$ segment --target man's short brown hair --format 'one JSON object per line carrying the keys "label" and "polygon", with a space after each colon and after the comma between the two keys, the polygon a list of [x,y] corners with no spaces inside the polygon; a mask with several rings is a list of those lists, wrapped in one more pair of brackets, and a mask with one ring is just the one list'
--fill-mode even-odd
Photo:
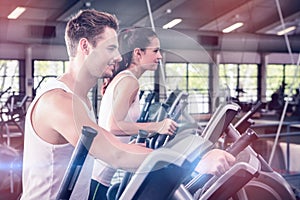
{"label": "man's short brown hair", "polygon": [[95,47],[97,44],[97,40],[99,35],[104,32],[104,27],[108,27],[118,30],[118,21],[115,16],[105,12],[101,12],[93,9],[86,10],[81,10],[73,17],[68,21],[65,32],[65,40],[67,47],[68,53],[70,57],[75,57],[77,52],[76,53],[78,43],[81,38],[85,38]]}

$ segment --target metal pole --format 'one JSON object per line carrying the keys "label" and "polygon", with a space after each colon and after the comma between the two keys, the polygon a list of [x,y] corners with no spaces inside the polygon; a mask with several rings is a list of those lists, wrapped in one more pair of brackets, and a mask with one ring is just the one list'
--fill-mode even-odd
{"label": "metal pole", "polygon": [[[155,32],[156,32],[153,18],[152,13],[150,2],[149,0],[146,0],[147,7],[150,20],[152,30]],[[164,73],[162,60],[159,60],[159,64],[160,72],[162,73],[154,73],[159,76],[159,80],[158,78],[159,81],[161,77],[161,81],[165,86],[165,73]],[[160,88],[161,88],[159,84],[158,89],[158,94],[159,92],[158,98],[159,100],[160,95],[161,91],[160,93]],[[166,96],[165,87],[164,89],[164,97]],[[160,83],[160,81],[157,82]]]}

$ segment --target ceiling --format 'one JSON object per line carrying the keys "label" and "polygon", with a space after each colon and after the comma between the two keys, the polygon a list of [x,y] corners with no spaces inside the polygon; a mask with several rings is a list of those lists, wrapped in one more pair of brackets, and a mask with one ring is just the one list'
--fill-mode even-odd
{"label": "ceiling", "polygon": [[[149,0],[151,13],[153,18],[155,27],[161,27],[166,23],[175,18],[182,18],[182,22],[172,29],[179,31],[190,31],[202,33],[213,33],[222,34],[222,29],[238,21],[244,22],[244,26],[234,31],[235,33],[258,34],[275,34],[278,30],[282,29],[278,9],[276,5],[276,0]],[[120,21],[120,28],[135,26],[151,26],[149,14],[146,0],[56,0],[0,0],[0,18],[1,32],[6,28],[6,34],[2,33],[0,38],[0,42],[5,42],[6,39],[10,41],[17,41],[17,38],[12,38],[10,29],[18,31],[17,27],[25,24],[54,25],[60,24],[59,28],[64,29],[65,22],[69,17],[80,9],[87,8],[93,8],[102,11],[106,11],[115,14]],[[278,0],[285,26],[295,25],[297,29],[288,34],[297,36],[300,35],[300,0]],[[7,15],[17,6],[23,6],[28,9],[16,20],[7,20]],[[55,30],[59,33],[63,33],[63,30]],[[62,37],[60,37],[62,44],[63,42]]]}

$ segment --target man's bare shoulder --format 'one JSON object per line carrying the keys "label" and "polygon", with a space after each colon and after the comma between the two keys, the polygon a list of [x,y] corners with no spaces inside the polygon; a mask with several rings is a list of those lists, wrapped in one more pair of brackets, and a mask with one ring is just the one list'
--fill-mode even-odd
{"label": "man's bare shoulder", "polygon": [[31,122],[34,129],[38,136],[47,142],[54,144],[66,143],[66,141],[62,135],[59,130],[67,123],[72,120],[67,116],[70,116],[71,109],[71,104],[72,98],[72,94],[65,91],[61,89],[54,89],[44,93],[37,101],[33,108],[31,115]]}
{"label": "man's bare shoulder", "polygon": [[41,96],[37,103],[42,106],[49,109],[53,109],[67,106],[72,100],[72,94],[67,92],[62,89],[61,89],[57,88],[59,89],[54,89],[47,92]]}

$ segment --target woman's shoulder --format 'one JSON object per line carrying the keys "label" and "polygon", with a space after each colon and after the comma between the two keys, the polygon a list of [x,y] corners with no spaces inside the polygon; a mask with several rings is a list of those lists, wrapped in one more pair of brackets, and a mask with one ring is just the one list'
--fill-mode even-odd
{"label": "woman's shoulder", "polygon": [[112,81],[116,83],[123,81],[122,82],[122,83],[125,82],[133,82],[131,83],[135,82],[138,83],[138,80],[131,71],[127,70],[125,70],[116,75]]}

